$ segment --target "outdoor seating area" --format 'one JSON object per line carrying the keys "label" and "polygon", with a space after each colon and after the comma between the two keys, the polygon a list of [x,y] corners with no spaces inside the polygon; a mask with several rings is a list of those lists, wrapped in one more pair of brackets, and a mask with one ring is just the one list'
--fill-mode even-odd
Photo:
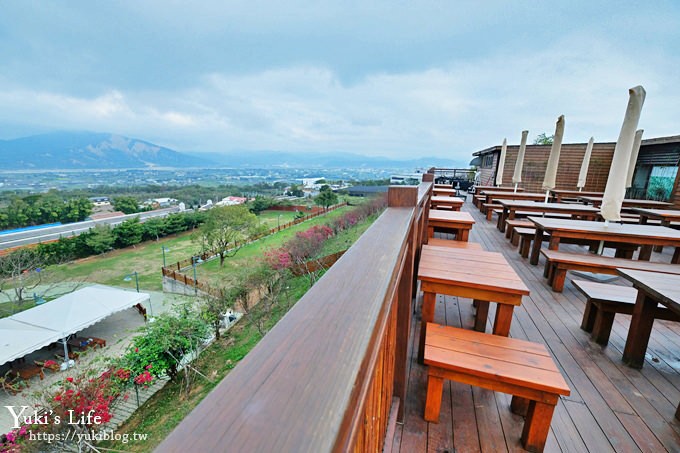
{"label": "outdoor seating area", "polygon": [[[674,358],[680,343],[680,267],[677,263],[676,233],[668,228],[654,225],[610,224],[611,235],[599,232],[605,223],[595,221],[592,206],[587,206],[587,220],[544,217],[551,205],[542,201],[535,202],[537,214],[521,220],[506,218],[513,230],[504,232],[527,240],[524,259],[506,235],[499,232],[498,222],[487,222],[485,213],[468,202],[461,209],[475,220],[467,236],[468,244],[477,244],[482,250],[444,248],[456,234],[437,229],[422,248],[418,270],[420,319],[415,320],[405,425],[397,428],[393,448],[399,451],[451,450],[464,451],[513,451],[519,448],[531,451],[677,451],[680,447],[680,421],[675,421],[676,409],[680,415],[680,368]],[[552,390],[550,413],[541,417],[545,433],[532,438],[534,418],[525,415],[527,403],[520,404],[522,391],[552,380],[540,374],[547,371],[564,380]],[[537,362],[522,354],[528,354],[527,346],[504,345],[505,336],[545,349],[545,371],[521,371]],[[610,283],[570,279],[571,269],[621,277]],[[503,279],[508,287],[491,297],[485,287]],[[511,303],[501,300],[511,296],[512,281],[524,287]],[[536,252],[545,266],[531,266],[528,254]],[[573,225],[589,228],[589,234],[570,234]],[[638,299],[646,301],[644,314],[634,313]],[[662,253],[651,250],[660,243],[668,247]],[[491,303],[480,303],[482,289]],[[542,240],[533,240],[539,232]]]}

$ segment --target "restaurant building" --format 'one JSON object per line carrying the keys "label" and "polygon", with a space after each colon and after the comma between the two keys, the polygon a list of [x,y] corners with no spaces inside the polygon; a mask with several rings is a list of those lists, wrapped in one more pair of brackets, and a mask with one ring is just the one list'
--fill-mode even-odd
{"label": "restaurant building", "polygon": [[[627,194],[628,198],[645,198],[674,201],[675,207],[680,208],[680,192],[678,176],[678,165],[680,161],[680,135],[647,139],[642,141],[638,157],[632,186]],[[541,191],[551,145],[527,145],[522,176],[521,187],[530,192]],[[556,189],[575,190],[582,161],[587,143],[562,144],[556,184]],[[614,142],[594,143],[586,185],[583,191],[604,191],[615,146]],[[480,175],[481,185],[494,185],[497,172],[501,146],[497,145],[474,153],[473,165],[477,165]],[[511,186],[519,145],[509,145],[503,173],[503,186]]]}

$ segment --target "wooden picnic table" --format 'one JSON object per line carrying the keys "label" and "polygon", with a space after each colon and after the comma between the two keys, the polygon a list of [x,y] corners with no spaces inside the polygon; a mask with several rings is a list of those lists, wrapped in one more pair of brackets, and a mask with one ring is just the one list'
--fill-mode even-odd
{"label": "wooden picnic table", "polygon": [[639,223],[642,224],[646,224],[649,219],[660,220],[662,226],[669,226],[673,222],[680,222],[680,210],[664,209],[658,209],[638,207],[639,208],[632,208],[631,211],[636,213],[640,216]]}
{"label": "wooden picnic table", "polygon": [[[621,207],[630,208],[656,208],[661,209],[666,208],[673,205],[671,203],[652,200],[628,199],[624,199]],[[600,207],[603,197],[601,196],[581,196],[577,198],[585,204],[589,204],[596,207]]]}
{"label": "wooden picnic table", "polygon": [[503,199],[510,200],[524,200],[541,201],[545,200],[545,193],[516,192],[518,193],[511,192],[495,191],[491,190],[487,191],[480,192],[485,198],[485,203],[491,203],[495,200],[499,200]]}
{"label": "wooden picnic table", "polygon": [[632,224],[611,223],[607,226],[602,222],[579,220],[532,217],[528,218],[536,225],[536,233],[532,246],[530,262],[533,266],[538,264],[541,246],[544,232],[550,233],[549,250],[558,250],[561,238],[569,238],[629,244],[642,245],[638,259],[649,261],[653,246],[660,245],[675,246],[675,252],[671,261],[674,265],[680,262],[680,231],[661,226]]}
{"label": "wooden picnic table", "polygon": [[[644,208],[632,208],[629,210],[639,215],[639,224],[647,224],[649,220],[659,220],[661,226],[670,226],[672,222],[680,222],[680,210]],[[663,246],[656,246],[653,251],[662,252]]]}
{"label": "wooden picnic table", "polygon": [[[638,291],[638,295],[633,312],[623,355],[624,362],[634,368],[642,368],[655,316],[654,314],[658,305],[661,304],[673,311],[680,314],[680,275],[669,274],[625,269],[617,269],[618,274],[631,282]],[[678,410],[675,417],[680,419]]]}
{"label": "wooden picnic table", "polygon": [[570,190],[554,189],[550,191],[551,198],[554,202],[561,203],[563,198],[573,199],[577,199],[580,197],[602,197],[604,193],[596,191],[586,191]]}
{"label": "wooden picnic table", "polygon": [[443,196],[432,196],[430,200],[431,202],[431,209],[447,208],[452,210],[459,211],[464,203],[463,199],[457,197]]}
{"label": "wooden picnic table", "polygon": [[455,231],[455,240],[460,241],[467,241],[471,229],[475,222],[472,216],[466,212],[431,209],[430,208],[427,226],[428,232],[428,238],[433,237],[435,228]]}
{"label": "wooden picnic table", "polygon": [[442,294],[473,299],[477,308],[474,329],[483,332],[488,318],[489,302],[498,303],[492,332],[497,335],[508,336],[512,320],[513,308],[521,304],[522,296],[529,295],[529,290],[501,253],[466,249],[461,249],[424,245],[422,249],[418,270],[418,275],[423,293],[421,334],[419,350],[419,359],[423,358],[425,327],[427,322],[433,322],[436,294]]}
{"label": "wooden picnic table", "polygon": [[511,219],[515,219],[517,211],[533,212],[538,213],[558,213],[570,215],[574,218],[580,218],[584,220],[595,220],[600,209],[591,206],[575,204],[536,202],[521,200],[498,200],[503,207],[503,211],[499,217],[498,229],[503,233],[505,230],[505,220]]}
{"label": "wooden picnic table", "polygon": [[440,188],[434,187],[433,190],[433,196],[443,196],[454,197],[458,195],[458,191],[449,187],[450,188]]}

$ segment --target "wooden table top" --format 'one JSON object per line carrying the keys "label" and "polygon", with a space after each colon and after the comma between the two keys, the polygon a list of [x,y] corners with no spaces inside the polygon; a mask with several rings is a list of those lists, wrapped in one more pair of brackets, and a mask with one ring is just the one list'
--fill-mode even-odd
{"label": "wooden table top", "polygon": [[587,205],[576,204],[558,203],[535,202],[527,200],[499,200],[499,203],[503,206],[509,209],[519,209],[534,210],[546,212],[552,211],[553,212],[569,212],[590,213],[595,214],[599,212],[599,208]]}
{"label": "wooden table top", "polygon": [[465,250],[423,245],[418,271],[418,279],[434,283],[451,284],[472,288],[476,288],[522,295],[529,295],[529,290],[501,253],[473,250]]}
{"label": "wooden table top", "polygon": [[456,195],[457,195],[457,190],[450,188],[433,188],[433,194],[443,194],[447,194],[447,195],[452,197]]}
{"label": "wooden table top", "polygon": [[465,223],[474,224],[475,222],[474,218],[467,212],[456,211],[442,210],[430,209],[428,220],[439,221],[448,221],[460,223]]}
{"label": "wooden table top", "polygon": [[672,221],[680,221],[680,210],[664,209],[640,208],[632,208],[631,211],[651,218]]}
{"label": "wooden table top", "polygon": [[454,204],[461,204],[461,206],[464,202],[465,201],[461,198],[448,196],[432,196],[431,199],[431,203]]}
{"label": "wooden table top", "polygon": [[[506,191],[515,192],[514,187],[508,187],[488,186],[475,186],[477,192],[478,191],[483,191],[488,190],[497,191],[501,191],[508,192]],[[518,192],[522,192],[526,189],[519,187],[517,189]]]}
{"label": "wooden table top", "polygon": [[548,231],[561,231],[578,232],[586,234],[592,234],[625,236],[641,238],[652,238],[680,240],[680,231],[663,226],[653,225],[629,224],[611,223],[607,226],[602,222],[552,218],[532,216],[528,218],[535,224]]}
{"label": "wooden table top", "polygon": [[483,191],[480,193],[488,198],[495,199],[517,199],[540,200],[545,200],[545,193],[518,192],[516,193],[512,192],[496,191]]}
{"label": "wooden table top", "polygon": [[680,275],[666,274],[644,271],[625,269],[617,269],[617,273],[634,284],[634,286],[642,290],[656,300],[662,303],[676,312],[680,312]]}
{"label": "wooden table top", "polygon": [[[673,205],[671,203],[652,200],[624,199],[622,205],[622,206],[627,207],[638,207],[659,208],[663,208],[668,207]],[[579,196],[579,200],[588,203],[595,205],[601,205],[603,197],[599,196],[598,197],[588,196]]]}
{"label": "wooden table top", "polygon": [[603,196],[604,192],[590,191],[567,190],[565,189],[553,189],[549,192],[554,195],[568,196],[587,197],[599,197]]}

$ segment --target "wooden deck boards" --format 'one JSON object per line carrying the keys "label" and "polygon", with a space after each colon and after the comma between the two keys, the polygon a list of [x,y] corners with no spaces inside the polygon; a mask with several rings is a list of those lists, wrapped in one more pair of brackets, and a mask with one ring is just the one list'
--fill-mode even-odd
{"label": "wooden deck boards", "polygon": [[[637,452],[680,451],[680,423],[673,418],[680,399],[680,323],[655,321],[646,361],[642,370],[635,370],[623,365],[621,358],[631,316],[617,315],[608,347],[602,347],[590,340],[590,335],[579,328],[585,303],[584,299],[572,286],[570,272],[563,293],[552,293],[543,276],[543,258],[538,266],[531,266],[496,228],[495,220],[489,223],[468,200],[461,209],[471,213],[476,221],[470,235],[470,241],[481,243],[484,250],[502,252],[530,290],[532,295],[523,298],[523,305],[515,308],[510,336],[546,344],[572,390],[571,396],[561,398],[554,415],[545,452]],[[392,447],[394,452],[482,452],[523,451],[519,440],[523,424],[522,418],[509,412],[510,396],[457,383],[445,382],[440,424],[431,424],[424,421],[423,414],[426,389],[426,369],[416,361],[420,303],[411,328],[410,368],[404,424],[398,426]],[[474,312],[469,299],[437,295],[435,322],[470,329],[474,321]],[[651,260],[669,262],[671,255],[667,249],[663,254],[653,253]],[[587,250],[576,246],[562,246],[566,250]],[[629,286],[622,278],[611,283]],[[489,319],[493,319],[495,304],[491,304]],[[487,332],[491,332],[491,324],[487,321]]]}

